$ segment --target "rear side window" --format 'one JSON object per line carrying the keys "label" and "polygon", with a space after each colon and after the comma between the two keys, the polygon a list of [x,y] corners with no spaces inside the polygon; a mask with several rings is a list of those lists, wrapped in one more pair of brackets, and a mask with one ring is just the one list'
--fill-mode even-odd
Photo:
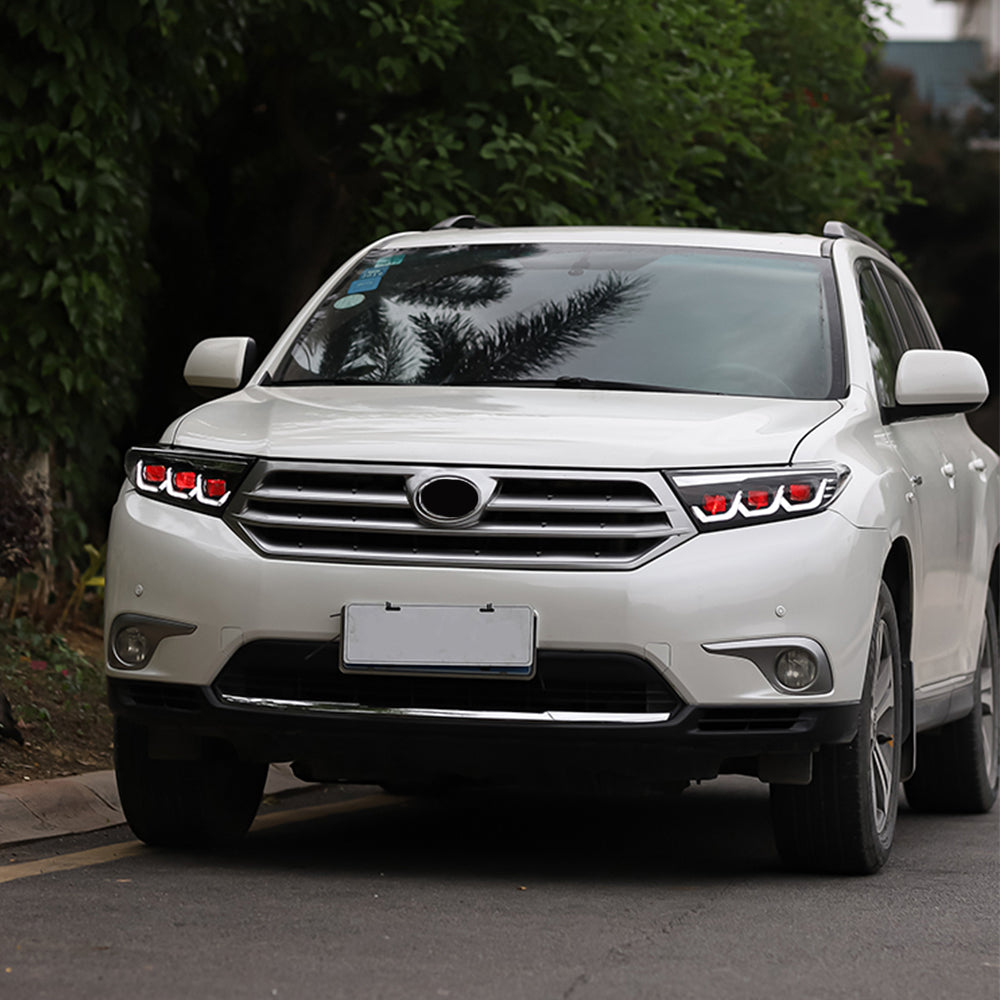
{"label": "rear side window", "polygon": [[868,345],[878,400],[882,407],[891,407],[895,405],[894,387],[896,370],[903,347],[896,333],[890,312],[880,289],[878,279],[871,265],[864,262],[859,268],[858,279]]}
{"label": "rear side window", "polygon": [[878,270],[900,324],[908,348],[940,349],[940,343],[923,306],[910,289],[905,286],[896,276],[880,266]]}
{"label": "rear side window", "polygon": [[907,348],[929,349],[936,346],[931,341],[906,288],[892,273],[880,267],[878,271],[888,295],[900,326]]}

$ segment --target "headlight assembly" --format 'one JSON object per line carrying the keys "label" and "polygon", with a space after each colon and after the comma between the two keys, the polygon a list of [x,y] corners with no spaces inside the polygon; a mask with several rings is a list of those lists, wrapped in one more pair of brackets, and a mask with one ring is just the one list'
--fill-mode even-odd
{"label": "headlight assembly", "polygon": [[793,466],[781,469],[769,468],[748,468],[728,470],[712,470],[666,473],[667,478],[678,494],[699,530],[713,530],[788,519],[815,513],[829,507],[849,478],[849,469],[842,464]]}
{"label": "headlight assembly", "polygon": [[254,460],[241,456],[178,449],[132,448],[126,455],[125,469],[128,480],[139,492],[154,499],[206,513],[221,514],[233,493],[242,481]]}

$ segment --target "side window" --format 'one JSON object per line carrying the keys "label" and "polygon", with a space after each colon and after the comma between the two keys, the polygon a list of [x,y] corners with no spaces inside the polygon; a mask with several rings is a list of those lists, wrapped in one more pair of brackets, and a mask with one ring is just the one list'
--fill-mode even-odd
{"label": "side window", "polygon": [[896,368],[903,349],[896,334],[892,319],[879,287],[878,281],[871,265],[863,263],[859,266],[858,279],[869,350],[879,403],[884,407],[895,406],[894,388]]}
{"label": "side window", "polygon": [[931,319],[924,305],[917,295],[908,288],[904,288],[904,292],[921,327],[924,332],[928,347],[934,349],[941,349],[942,345]]}
{"label": "side window", "polygon": [[923,348],[927,349],[935,347],[919,318],[907,289],[893,274],[880,266],[878,270],[900,325],[907,348]]}

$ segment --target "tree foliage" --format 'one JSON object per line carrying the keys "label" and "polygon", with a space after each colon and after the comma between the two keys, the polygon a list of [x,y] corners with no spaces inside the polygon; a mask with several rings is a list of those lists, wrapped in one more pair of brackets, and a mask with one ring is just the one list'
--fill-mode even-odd
{"label": "tree foliage", "polygon": [[884,220],[906,201],[907,187],[896,183],[899,167],[893,141],[899,132],[883,98],[876,89],[878,37],[870,8],[885,7],[862,0],[745,0],[751,28],[745,42],[757,65],[766,71],[772,99],[777,99],[781,118],[756,141],[762,156],[731,159],[718,184],[706,196],[728,221],[749,228],[769,230],[780,227],[794,232],[819,231],[826,219],[842,219],[888,243]]}
{"label": "tree foliage", "polygon": [[982,103],[970,108],[964,119],[955,120],[918,98],[910,72],[886,67],[882,85],[890,95],[891,105],[907,125],[908,144],[899,150],[904,179],[911,184],[915,198],[888,222],[895,245],[907,257],[908,271],[931,314],[945,347],[974,353],[985,368],[992,391],[986,406],[968,416],[973,428],[995,449],[1000,448],[1000,411],[997,404],[1000,385],[1000,303],[997,296],[997,275],[1000,271],[1000,167],[997,154],[1000,143],[997,114],[1000,79],[996,71],[973,83]]}
{"label": "tree foliage", "polygon": [[197,11],[204,5],[163,0],[28,0],[5,7],[0,24],[0,231],[4,232],[6,253],[0,276],[0,440],[14,441],[21,453],[58,446],[65,461],[62,485],[88,495],[108,472],[112,436],[134,411],[134,393],[143,357],[142,305],[155,280],[144,252],[150,196],[151,145],[166,127],[182,134],[195,113],[210,109],[215,80],[225,76],[233,46],[233,21]]}
{"label": "tree foliage", "polygon": [[33,449],[57,445],[66,460],[65,482],[82,491],[131,417],[140,435],[155,434],[182,401],[169,389],[192,343],[209,333],[248,332],[267,346],[336,260],[381,232],[423,226],[465,210],[505,223],[632,223],[815,229],[828,217],[842,217],[884,237],[883,216],[905,197],[891,153],[892,124],[868,85],[868,65],[876,37],[866,13],[875,0],[295,0],[11,0],[1,14],[0,217],[8,254],[0,281],[0,434]]}

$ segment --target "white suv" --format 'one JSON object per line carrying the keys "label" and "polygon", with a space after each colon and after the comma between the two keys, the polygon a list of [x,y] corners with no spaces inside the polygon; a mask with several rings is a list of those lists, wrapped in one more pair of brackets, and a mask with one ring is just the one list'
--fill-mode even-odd
{"label": "white suv", "polygon": [[199,343],[184,369],[188,383],[220,396],[173,422],[156,446],[132,449],[111,526],[106,623],[110,700],[117,718],[116,765],[124,811],[137,836],[156,844],[220,843],[243,835],[257,809],[267,762],[290,760],[306,780],[374,782],[400,791],[497,783],[563,788],[670,790],[730,772],[769,782],[777,849],[792,867],[871,873],[888,858],[902,781],[913,809],[987,811],[997,795],[998,456],[971,432],[963,414],[986,399],[986,376],[972,356],[943,350],[914,288],[882,249],[842,223],[828,223],[821,236],[645,228],[491,229],[464,215],[426,231],[387,236],[354,256],[323,285],[254,372],[252,340],[228,337]]}

